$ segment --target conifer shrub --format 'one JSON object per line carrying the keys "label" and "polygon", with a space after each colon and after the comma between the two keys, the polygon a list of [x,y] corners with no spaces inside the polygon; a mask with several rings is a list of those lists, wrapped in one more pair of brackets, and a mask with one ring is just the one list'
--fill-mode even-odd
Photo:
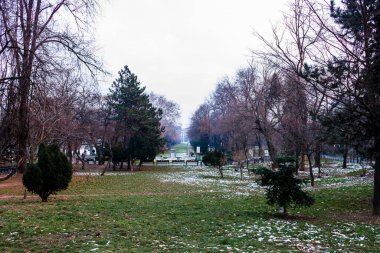
{"label": "conifer shrub", "polygon": [[257,168],[256,174],[260,175],[260,179],[258,181],[259,185],[266,187],[266,197],[268,205],[274,205],[278,207],[283,209],[283,214],[287,216],[287,208],[290,206],[304,206],[308,207],[314,204],[314,198],[306,192],[302,190],[302,184],[306,184],[305,180],[299,179],[294,176],[295,172],[294,159],[289,157],[282,157],[276,160],[279,167],[278,171],[273,171],[263,167]]}
{"label": "conifer shrub", "polygon": [[60,151],[57,145],[48,145],[40,144],[38,152],[38,160],[36,164],[29,164],[27,170],[23,176],[23,183],[27,190],[40,196],[42,202],[46,202],[50,194],[53,194],[59,191],[63,190],[67,188],[71,180],[72,176],[72,167],[65,154]]}
{"label": "conifer shrub", "polygon": [[227,163],[226,157],[225,156],[223,152],[215,150],[216,151],[210,151],[206,153],[203,157],[202,161],[206,166],[210,166],[218,169],[222,179],[223,177],[223,171],[222,166],[226,165]]}

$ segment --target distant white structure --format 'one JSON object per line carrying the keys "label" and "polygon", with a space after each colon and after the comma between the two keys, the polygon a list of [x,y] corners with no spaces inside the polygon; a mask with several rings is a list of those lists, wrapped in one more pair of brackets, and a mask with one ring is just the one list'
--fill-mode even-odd
{"label": "distant white structure", "polygon": [[181,128],[181,143],[183,143],[188,144],[189,142],[189,140],[187,134],[188,128]]}

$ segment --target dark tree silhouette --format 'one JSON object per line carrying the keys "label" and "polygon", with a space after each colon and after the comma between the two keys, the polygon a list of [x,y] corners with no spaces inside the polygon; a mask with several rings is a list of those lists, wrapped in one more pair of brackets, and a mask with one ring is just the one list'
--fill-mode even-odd
{"label": "dark tree silhouette", "polygon": [[279,167],[279,171],[273,171],[268,169],[264,167],[259,168],[256,173],[261,176],[260,180],[258,181],[260,185],[266,187],[266,193],[267,203],[271,205],[277,205],[278,207],[282,207],[284,211],[283,214],[287,216],[287,210],[289,206],[310,206],[314,203],[314,199],[307,192],[303,191],[301,187],[305,180],[298,179],[294,177],[295,169],[294,163],[296,159],[287,157],[278,157],[277,162]]}
{"label": "dark tree silhouette", "polygon": [[41,198],[43,202],[46,202],[50,194],[52,194],[67,188],[71,180],[72,176],[72,167],[64,153],[60,151],[57,145],[50,145],[46,146],[42,143],[39,147],[38,156],[38,160],[37,164],[30,164],[23,176],[23,183],[27,190],[34,193],[38,194]]}

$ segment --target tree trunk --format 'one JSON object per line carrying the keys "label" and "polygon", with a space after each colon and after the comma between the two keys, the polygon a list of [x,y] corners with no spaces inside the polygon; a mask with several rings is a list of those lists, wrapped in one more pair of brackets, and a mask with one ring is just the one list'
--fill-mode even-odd
{"label": "tree trunk", "polygon": [[68,141],[68,154],[70,163],[71,165],[73,160],[72,151],[72,146],[71,141]]}
{"label": "tree trunk", "polygon": [[261,138],[259,137],[257,137],[258,144],[259,150],[259,154],[258,154],[260,158],[264,159],[264,154],[265,156],[261,141]]}
{"label": "tree trunk", "polygon": [[271,137],[267,134],[265,136],[264,134],[267,144],[268,148],[268,152],[271,160],[272,162],[272,169],[274,169],[278,167],[278,164],[276,163],[277,153],[276,149],[274,145]]}
{"label": "tree trunk", "polygon": [[296,174],[297,176],[300,168],[299,157],[299,155],[300,155],[298,150],[296,150],[295,155],[295,164]]}
{"label": "tree trunk", "polygon": [[100,175],[103,176],[104,176],[107,169],[108,168],[110,168],[111,164],[110,163],[110,159],[109,159],[107,164],[105,163],[104,162],[104,167]]}
{"label": "tree trunk", "polygon": [[42,202],[47,202],[48,198],[49,195],[47,194],[42,194],[40,195]]}
{"label": "tree trunk", "polygon": [[85,161],[81,156],[80,158],[79,152],[80,151],[76,152],[77,159],[79,159],[82,165],[82,170],[85,170]]}
{"label": "tree trunk", "polygon": [[314,179],[313,170],[311,158],[311,154],[307,154],[307,156],[309,164],[310,178],[311,182],[311,186],[314,187]]}
{"label": "tree trunk", "polygon": [[318,142],[316,146],[316,151],[314,161],[315,159],[315,167],[319,168],[318,169],[318,176],[320,179],[321,175],[321,146],[319,142]]}
{"label": "tree trunk", "polygon": [[343,169],[347,168],[347,161],[348,153],[348,149],[347,145],[344,145],[343,158]]}
{"label": "tree trunk", "polygon": [[[23,166],[27,167],[26,166],[26,161],[25,163],[26,158],[25,156],[23,157],[21,157],[19,161],[17,163],[16,167],[16,171]],[[25,169],[24,172],[26,171]]]}
{"label": "tree trunk", "polygon": [[302,151],[301,153],[301,157],[300,168],[299,170],[301,171],[305,171],[305,155]]}
{"label": "tree trunk", "polygon": [[223,171],[222,167],[218,167],[219,172],[221,176],[221,178],[224,178]]}
{"label": "tree trunk", "polygon": [[[32,24],[31,22],[27,27],[23,35],[23,45],[24,49],[28,48],[30,50],[25,50],[22,55],[21,73],[20,73],[22,77],[19,81],[19,90],[18,95],[19,99],[18,118],[18,125],[17,138],[19,150],[19,159],[25,158],[22,163],[19,163],[17,170],[24,172],[26,169],[27,147],[27,143],[29,135],[29,101],[30,91],[32,84],[31,76],[32,76],[33,63],[35,55],[36,37],[36,27],[37,23]],[[36,17],[35,21],[39,20]]]}
{"label": "tree trunk", "polygon": [[141,165],[142,167],[143,161],[141,159],[138,166],[138,171],[142,170],[141,169]]}
{"label": "tree trunk", "polygon": [[20,98],[18,114],[18,127],[17,138],[19,151],[18,155],[19,159],[25,158],[22,163],[19,163],[17,168],[19,172],[24,172],[26,169],[27,147],[27,142],[29,134],[28,119],[28,111],[29,109],[28,104],[29,92],[31,83],[30,79],[30,72],[25,72],[27,67],[24,66],[25,70],[23,72],[24,76],[20,80],[19,98]]}
{"label": "tree trunk", "polygon": [[315,167],[321,167],[321,152],[319,148],[320,147],[317,147],[314,159],[315,161]]}
{"label": "tree trunk", "polygon": [[282,207],[282,212],[283,210],[282,215],[283,217],[287,217],[287,206],[286,205]]}
{"label": "tree trunk", "polygon": [[375,140],[375,146],[374,144],[375,150],[375,156],[374,175],[374,185],[373,204],[373,215],[380,216],[380,136],[377,136]]}
{"label": "tree trunk", "polygon": [[30,146],[29,157],[29,161],[32,163],[34,163],[37,159],[34,154],[36,153],[34,147],[33,149],[33,145]]}
{"label": "tree trunk", "polygon": [[135,159],[132,159],[131,162],[131,171],[130,169],[131,172],[135,171]]}

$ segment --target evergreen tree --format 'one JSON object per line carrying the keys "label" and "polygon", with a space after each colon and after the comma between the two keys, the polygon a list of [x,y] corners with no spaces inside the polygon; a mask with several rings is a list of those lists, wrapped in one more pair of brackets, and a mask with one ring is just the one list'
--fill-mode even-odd
{"label": "evergreen tree", "polygon": [[143,162],[153,161],[155,157],[159,151],[159,147],[163,144],[159,143],[156,143],[155,140],[161,140],[158,138],[153,138],[147,135],[138,134],[131,138],[129,145],[128,150],[131,155],[131,157],[133,157],[138,160],[139,160],[139,168],[140,168]]}
{"label": "evergreen tree", "polygon": [[44,144],[40,144],[38,152],[38,160],[37,164],[33,164],[29,165],[27,170],[23,176],[23,183],[27,190],[34,193],[38,194],[41,198],[43,202],[46,202],[50,194],[52,194],[67,188],[71,180],[72,176],[72,167],[64,153],[60,151],[57,145],[51,145],[45,146]]}
{"label": "evergreen tree", "polygon": [[222,179],[224,177],[223,174],[222,166],[223,166],[227,164],[227,162],[226,158],[223,152],[214,150],[216,151],[210,151],[208,152],[204,155],[202,160],[205,165],[208,166],[214,167],[218,169]]}
{"label": "evergreen tree", "polygon": [[294,177],[294,173],[296,172],[294,164],[296,159],[288,157],[280,157],[275,161],[278,163],[279,169],[278,171],[273,171],[268,169],[264,167],[259,168],[256,173],[262,177],[258,182],[261,186],[266,186],[266,193],[267,203],[271,205],[276,205],[281,208],[283,208],[283,214],[286,215],[289,206],[310,206],[314,203],[314,199],[307,193],[302,190],[301,186],[305,181]]}
{"label": "evergreen tree", "polygon": [[163,144],[163,140],[161,136],[163,129],[160,125],[160,121],[162,113],[158,108],[153,107],[149,100],[149,96],[145,92],[145,87],[141,87],[136,75],[131,72],[126,65],[119,73],[119,77],[113,82],[108,102],[112,114],[111,119],[115,121],[116,141],[114,145],[120,145],[122,149],[121,153],[124,154],[123,160],[127,160],[129,170],[131,167],[131,162],[136,159],[143,160],[150,159],[156,155]]}
{"label": "evergreen tree", "polygon": [[117,144],[113,146],[111,150],[112,156],[113,170],[116,170],[116,166],[120,164],[120,167],[122,167],[123,163],[123,161],[125,161],[127,157],[127,154],[125,149],[120,142],[119,143],[115,143]]}
{"label": "evergreen tree", "polygon": [[[344,139],[348,137],[350,142],[357,143],[361,142],[372,143],[368,148],[374,155],[375,165],[373,207],[373,215],[380,215],[380,92],[380,0],[344,0],[339,7],[335,7],[334,0],[331,4],[331,15],[340,27],[340,31],[333,35],[338,39],[335,43],[340,43],[345,53],[337,56],[324,67],[314,67],[306,66],[306,73],[308,81],[319,87],[318,89],[327,93],[334,101],[326,115],[328,124],[333,131],[342,135]],[[334,125],[341,126],[338,130]]]}

